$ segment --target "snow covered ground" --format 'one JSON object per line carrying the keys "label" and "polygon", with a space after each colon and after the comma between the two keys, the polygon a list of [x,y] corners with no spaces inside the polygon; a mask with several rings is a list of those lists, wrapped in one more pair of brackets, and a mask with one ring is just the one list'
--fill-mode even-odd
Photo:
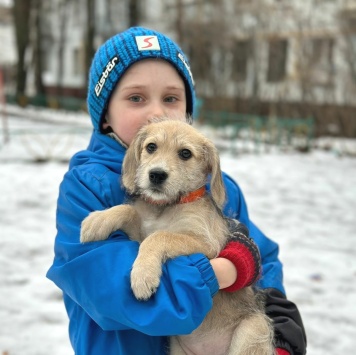
{"label": "snow covered ground", "polygon": [[[354,354],[356,347],[356,159],[338,154],[338,148],[328,151],[316,150],[306,154],[274,150],[270,153],[232,155],[231,149],[221,153],[222,167],[238,181],[244,191],[252,219],[270,236],[280,244],[280,255],[285,267],[285,284],[289,298],[297,303],[303,317],[308,337],[308,354],[319,355]],[[48,111],[26,110],[20,113],[40,120],[27,120],[17,117],[19,110],[9,107],[10,142],[4,145],[0,134],[0,327],[0,354],[17,355],[65,355],[73,353],[67,336],[67,319],[61,299],[61,294],[52,283],[44,277],[53,257],[53,241],[55,234],[55,211],[58,186],[67,167],[65,160],[76,151],[85,147],[89,137],[89,120],[85,114],[52,113]],[[347,145],[356,147],[356,141],[348,141]],[[50,161],[40,163],[50,157]]]}

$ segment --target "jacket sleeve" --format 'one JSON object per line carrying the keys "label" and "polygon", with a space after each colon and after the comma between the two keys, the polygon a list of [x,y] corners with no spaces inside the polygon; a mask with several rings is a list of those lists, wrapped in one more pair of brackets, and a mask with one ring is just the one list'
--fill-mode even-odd
{"label": "jacket sleeve", "polygon": [[254,223],[250,220],[246,203],[242,192],[236,182],[228,176],[224,174],[224,181],[227,193],[227,203],[224,209],[224,213],[226,217],[236,219],[247,227],[250,236],[258,247],[261,256],[262,270],[261,276],[257,283],[259,287],[263,289],[270,288],[274,288],[279,290],[284,293],[282,264],[278,258],[279,248],[277,244],[266,236]]}
{"label": "jacket sleeve", "polygon": [[265,302],[267,315],[274,321],[275,339],[276,347],[287,350],[291,355],[302,355],[306,354],[306,334],[300,314],[295,304],[287,299],[286,296],[277,290],[273,289],[267,289],[265,292],[266,298]]}
{"label": "jacket sleeve", "polygon": [[57,208],[57,234],[55,242],[55,259],[46,276],[76,303],[104,330],[134,329],[146,334],[156,336],[161,335],[188,334],[198,327],[212,306],[212,297],[218,290],[218,282],[207,258],[201,254],[196,254],[186,257],[179,257],[164,264],[161,282],[156,294],[144,302],[136,300],[130,288],[130,271],[138,251],[138,243],[131,241],[123,232],[116,232],[106,241],[81,244],[79,239],[81,221],[93,210],[102,210],[112,205],[108,200],[113,194],[101,181],[89,174],[79,173],[73,168],[65,177],[61,185]]}
{"label": "jacket sleeve", "polygon": [[[263,234],[260,230],[249,218],[246,204],[242,192],[236,183],[226,175],[224,180],[228,195],[228,201],[224,213],[230,218],[234,218],[245,224],[248,228],[250,237],[254,240],[260,251],[262,267],[262,273],[260,278],[255,285],[259,289],[265,290],[266,298],[266,313],[274,321],[276,347],[280,349],[279,351],[286,350],[292,355],[304,355],[306,352],[306,336],[302,320],[296,305],[286,298],[283,283],[283,275],[282,264],[278,257],[279,249],[277,244]],[[231,253],[239,254],[236,250]],[[235,246],[235,249],[240,247]]]}

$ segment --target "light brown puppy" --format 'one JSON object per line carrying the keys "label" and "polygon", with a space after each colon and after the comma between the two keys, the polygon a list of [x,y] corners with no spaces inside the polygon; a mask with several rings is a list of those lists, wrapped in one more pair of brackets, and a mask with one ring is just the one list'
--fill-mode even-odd
{"label": "light brown puppy", "polygon": [[[165,120],[149,124],[141,129],[128,149],[123,164],[122,182],[129,194],[133,196],[131,203],[113,207],[107,210],[93,212],[82,223],[81,242],[104,240],[114,231],[120,229],[127,233],[131,239],[141,242],[139,252],[131,271],[131,287],[137,299],[144,300],[149,299],[159,286],[163,263],[168,259],[183,255],[203,253],[210,259],[216,257],[226,244],[229,232],[221,212],[225,199],[225,192],[221,174],[218,152],[213,143],[187,123],[177,120]],[[272,323],[264,313],[262,304],[250,286],[233,293],[219,292],[214,298],[214,305],[199,328],[189,335],[171,337],[170,354],[179,355],[195,354],[200,355],[274,355]],[[210,175],[210,195],[204,189]]]}

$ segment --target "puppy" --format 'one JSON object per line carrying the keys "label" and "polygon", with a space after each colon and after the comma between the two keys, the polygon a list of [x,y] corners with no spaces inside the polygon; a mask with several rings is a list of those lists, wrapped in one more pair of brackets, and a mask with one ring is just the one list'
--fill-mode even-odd
{"label": "puppy", "polygon": [[[131,239],[141,242],[139,252],[131,270],[131,287],[136,298],[140,300],[147,300],[158,288],[162,271],[162,264],[168,259],[195,253],[203,253],[210,259],[216,257],[226,244],[229,231],[221,212],[225,199],[225,193],[221,173],[218,152],[213,143],[187,123],[177,120],[164,120],[148,124],[140,130],[128,149],[123,163],[122,182],[127,191],[132,197],[131,203],[113,207],[107,210],[93,212],[82,223],[81,242],[104,240],[115,230],[122,229]],[[219,292],[214,298],[214,305],[201,325],[190,335],[170,337],[170,354],[177,355],[185,354],[208,355],[274,355],[272,323],[265,314],[261,303],[250,286],[233,293]],[[210,194],[204,189],[210,177]]]}

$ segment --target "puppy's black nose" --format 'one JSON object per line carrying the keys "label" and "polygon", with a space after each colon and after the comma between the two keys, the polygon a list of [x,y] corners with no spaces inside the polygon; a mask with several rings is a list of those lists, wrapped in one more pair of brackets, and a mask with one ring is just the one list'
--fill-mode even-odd
{"label": "puppy's black nose", "polygon": [[149,173],[149,178],[150,182],[156,185],[160,185],[161,184],[167,179],[168,175],[165,171],[156,169],[158,170],[151,170]]}

